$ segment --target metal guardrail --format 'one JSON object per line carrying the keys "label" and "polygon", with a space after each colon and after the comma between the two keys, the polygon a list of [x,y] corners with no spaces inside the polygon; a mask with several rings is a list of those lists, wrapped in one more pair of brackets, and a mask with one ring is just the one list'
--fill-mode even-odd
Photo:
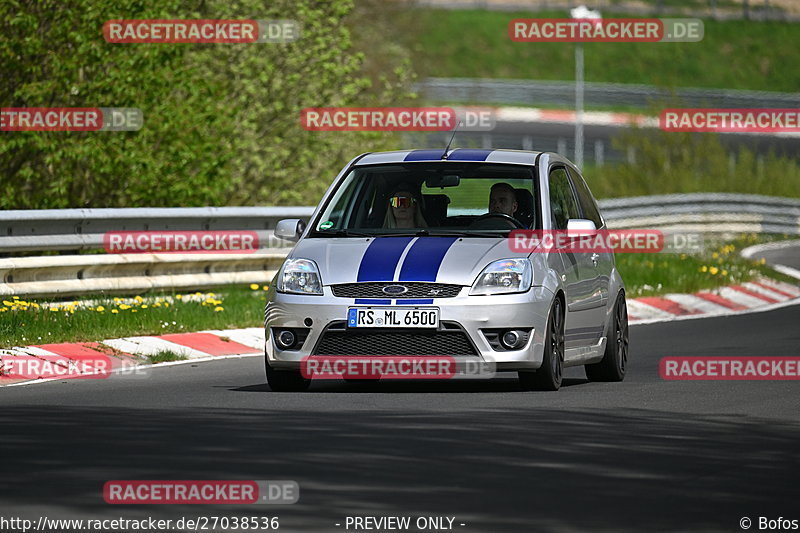
{"label": "metal guardrail", "polygon": [[[653,102],[676,102],[676,106],[687,107],[739,108],[800,108],[800,93],[790,93],[720,89],[682,88],[673,91],[648,85],[587,82],[585,86],[584,98],[587,104],[603,106],[626,106],[647,107]],[[571,81],[553,81],[509,79],[505,80],[473,78],[427,78],[414,87],[427,101],[451,103],[544,106],[551,105],[571,107],[575,105],[575,83]]]}
{"label": "metal guardrail", "polygon": [[[261,242],[270,242],[274,237],[273,231],[278,221],[285,218],[296,218],[309,217],[314,207],[202,207],[198,208],[139,208],[93,209],[20,210],[0,211],[0,253],[39,251],[70,251],[100,249],[103,245],[103,235],[109,231],[248,230],[257,232]],[[284,242],[285,246],[291,247],[291,243]],[[273,243],[273,249],[281,243]]]}
{"label": "metal guardrail", "polygon": [[[0,211],[0,251],[6,258],[0,260],[0,295],[40,296],[100,293],[127,293],[152,289],[194,289],[238,283],[264,283],[272,279],[289,248],[265,248],[249,254],[202,253],[178,254],[94,254],[9,257],[12,253],[92,250],[103,248],[102,234],[109,231],[250,230],[274,239],[273,230],[278,220],[285,218],[310,218],[314,207],[150,208],[19,211]],[[739,232],[800,234],[800,199],[721,193],[698,193],[606,199],[599,202],[609,228],[656,228],[717,233]]]}
{"label": "metal guardrail", "polygon": [[599,204],[609,227],[622,229],[629,228],[664,228],[711,233],[741,232],[746,233],[775,233],[800,234],[800,199],[726,193],[694,193],[618,198],[600,200]]}

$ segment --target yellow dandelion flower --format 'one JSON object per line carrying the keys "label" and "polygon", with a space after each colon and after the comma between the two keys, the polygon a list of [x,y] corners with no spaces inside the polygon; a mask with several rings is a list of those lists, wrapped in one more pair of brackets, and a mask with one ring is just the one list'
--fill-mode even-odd
{"label": "yellow dandelion flower", "polygon": [[164,302],[164,306],[167,307],[169,307],[170,303],[168,302]]}
{"label": "yellow dandelion flower", "polygon": [[720,256],[719,255],[717,252],[713,252],[712,254],[712,258],[715,259],[716,259]]}
{"label": "yellow dandelion flower", "polygon": [[12,296],[12,299],[17,300],[19,300],[19,297],[17,296]]}
{"label": "yellow dandelion flower", "polygon": [[102,306],[98,306],[96,309],[97,312],[103,312],[105,311],[105,307],[101,305]]}
{"label": "yellow dandelion flower", "polygon": [[144,299],[140,296],[138,295],[134,297],[134,299],[135,301],[140,303],[144,301]]}
{"label": "yellow dandelion flower", "polygon": [[723,276],[727,276],[728,272],[728,271],[724,269],[721,271],[721,275]]}
{"label": "yellow dandelion flower", "polygon": [[144,304],[145,305],[141,305],[142,310],[143,309],[147,309],[148,307],[148,305]]}
{"label": "yellow dandelion flower", "polygon": [[111,312],[113,314],[117,314],[120,312],[116,309],[112,309]]}
{"label": "yellow dandelion flower", "polygon": [[717,267],[712,266],[709,270],[710,274],[715,275],[719,272],[719,269]]}
{"label": "yellow dandelion flower", "polygon": [[704,265],[701,268],[700,266],[700,271],[702,272],[706,272],[708,271],[708,267]]}
{"label": "yellow dandelion flower", "polygon": [[134,313],[138,312],[137,309],[132,309],[131,312]]}
{"label": "yellow dandelion flower", "polygon": [[14,306],[14,303],[11,302],[6,300],[3,300],[3,304],[10,307]]}
{"label": "yellow dandelion flower", "polygon": [[59,308],[57,307],[50,307],[49,310],[51,312],[58,312],[59,310]]}
{"label": "yellow dandelion flower", "polygon": [[224,309],[222,306],[218,306],[214,308],[215,313],[216,312],[220,312],[225,310]]}
{"label": "yellow dandelion flower", "polygon": [[258,284],[252,283],[254,284],[250,284],[250,289],[256,291],[254,290],[258,290],[260,288]]}
{"label": "yellow dandelion flower", "polygon": [[179,300],[181,300],[183,297],[183,295],[179,294],[175,296],[177,297],[176,298]]}
{"label": "yellow dandelion flower", "polygon": [[131,306],[126,304],[122,304],[118,307],[122,310],[126,310],[131,308]]}
{"label": "yellow dandelion flower", "polygon": [[270,288],[266,285],[265,284],[262,288],[263,291],[268,291],[269,289]]}

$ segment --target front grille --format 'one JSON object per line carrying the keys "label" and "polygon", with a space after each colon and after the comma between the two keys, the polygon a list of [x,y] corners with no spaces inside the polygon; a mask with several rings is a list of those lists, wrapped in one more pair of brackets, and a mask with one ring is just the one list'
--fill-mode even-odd
{"label": "front grille", "polygon": [[[348,298],[391,298],[395,299],[416,298],[451,298],[457,296],[462,287],[458,285],[427,282],[361,282],[357,283],[337,284],[331,286],[334,296]],[[400,285],[409,289],[405,293],[398,295],[384,293],[382,289],[391,285]]]}
{"label": "front grille", "polygon": [[419,356],[461,356],[478,355],[467,335],[459,326],[451,324],[442,324],[443,329],[430,331],[418,330],[391,331],[385,330],[361,331],[346,329],[342,323],[333,325],[324,331],[314,350],[312,355],[355,356],[385,356],[396,355]]}

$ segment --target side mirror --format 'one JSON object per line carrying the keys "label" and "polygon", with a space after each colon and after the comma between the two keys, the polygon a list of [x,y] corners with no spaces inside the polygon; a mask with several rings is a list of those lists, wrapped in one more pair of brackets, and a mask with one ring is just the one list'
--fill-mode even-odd
{"label": "side mirror", "polygon": [[306,226],[305,222],[300,219],[285,219],[278,222],[274,231],[276,237],[292,241],[298,240],[302,234]]}
{"label": "side mirror", "polygon": [[593,221],[586,219],[569,219],[567,223],[567,231],[594,231],[597,229]]}
{"label": "side mirror", "polygon": [[579,239],[589,237],[595,234],[597,228],[596,227],[593,221],[586,219],[569,219],[567,222],[567,234],[570,239]]}

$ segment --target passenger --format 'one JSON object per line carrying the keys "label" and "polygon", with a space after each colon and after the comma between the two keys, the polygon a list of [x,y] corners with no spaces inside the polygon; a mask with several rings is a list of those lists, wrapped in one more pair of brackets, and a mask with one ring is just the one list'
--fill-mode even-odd
{"label": "passenger", "polygon": [[405,184],[397,187],[395,191],[389,196],[387,210],[383,226],[385,228],[401,228],[405,229],[418,228],[425,228],[429,226],[422,215],[420,202],[414,194],[410,191],[411,187]]}

